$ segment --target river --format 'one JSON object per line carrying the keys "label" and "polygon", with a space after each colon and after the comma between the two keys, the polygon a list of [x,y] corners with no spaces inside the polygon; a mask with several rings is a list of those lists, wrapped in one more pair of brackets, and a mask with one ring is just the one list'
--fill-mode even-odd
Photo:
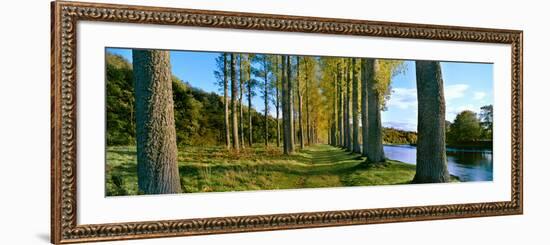
{"label": "river", "polygon": [[[461,181],[465,182],[472,181],[493,181],[493,156],[491,150],[464,150],[452,148],[447,148],[447,161],[450,174],[459,177]],[[411,164],[416,164],[416,147],[408,145],[384,145],[385,154],[387,158]]]}

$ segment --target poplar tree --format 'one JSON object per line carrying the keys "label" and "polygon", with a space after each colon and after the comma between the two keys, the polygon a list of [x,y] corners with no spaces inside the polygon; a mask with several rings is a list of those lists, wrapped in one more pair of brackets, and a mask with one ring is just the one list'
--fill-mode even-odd
{"label": "poplar tree", "polygon": [[135,97],[137,154],[138,190],[145,194],[154,194],[177,193],[181,192],[181,185],[177,159],[178,153],[176,141],[176,133],[175,126],[171,68],[169,51],[151,50],[133,50],[132,55],[133,63]]}
{"label": "poplar tree", "polygon": [[449,182],[450,178],[447,167],[445,137],[446,130],[445,123],[445,105],[444,86],[442,76],[440,63],[435,61],[416,61],[416,76],[418,107],[418,130],[416,164],[416,174],[413,180],[416,183],[432,183]]}

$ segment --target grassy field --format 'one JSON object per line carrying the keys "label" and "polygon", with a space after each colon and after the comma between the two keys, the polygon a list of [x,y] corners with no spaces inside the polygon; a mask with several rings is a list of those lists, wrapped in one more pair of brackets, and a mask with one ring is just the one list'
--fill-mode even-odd
{"label": "grassy field", "polygon": [[[372,166],[366,165],[362,157],[328,145],[315,145],[298,152],[291,156],[284,156],[280,149],[274,147],[265,149],[262,144],[256,147],[247,148],[238,153],[229,152],[223,147],[179,147],[178,161],[183,191],[187,193],[198,192],[212,192],[258,190],[287,189],[352,186],[386,185],[410,183],[415,173],[415,166],[396,161],[388,160],[385,164]],[[137,181],[136,154],[135,147],[109,147],[107,151],[106,182],[106,196],[138,195]]]}

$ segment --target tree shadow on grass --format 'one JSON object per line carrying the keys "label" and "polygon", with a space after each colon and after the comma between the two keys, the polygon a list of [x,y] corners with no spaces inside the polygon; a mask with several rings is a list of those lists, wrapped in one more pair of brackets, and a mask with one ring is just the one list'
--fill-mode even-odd
{"label": "tree shadow on grass", "polygon": [[134,157],[138,156],[136,150],[132,150],[114,149],[108,149],[107,151],[108,153],[112,153],[122,155]]}
{"label": "tree shadow on grass", "polygon": [[355,153],[349,152],[344,149],[342,149],[330,146],[322,146],[315,149],[306,149],[299,152],[305,154],[309,157],[305,157],[301,155],[295,157],[304,161],[308,161],[315,165],[317,164],[321,165],[326,164],[336,164],[347,161],[352,160],[361,160],[361,156]]}
{"label": "tree shadow on grass", "polygon": [[137,176],[137,165],[132,163],[130,164],[122,164],[118,166],[112,167],[110,170],[111,173],[114,174],[122,175],[127,176]]}
{"label": "tree shadow on grass", "polygon": [[[266,157],[266,152],[260,153],[252,148],[247,160],[235,159],[230,159],[230,164],[226,164],[227,160],[223,154],[218,154],[214,148],[202,148],[188,149],[206,158],[197,159],[183,149],[179,158],[179,169],[181,178],[190,178],[194,181],[206,178],[206,182],[215,181],[227,175],[236,176],[244,176],[248,182],[234,188],[251,188],[247,183],[255,183],[262,179],[270,179],[274,176],[289,176],[284,180],[299,178],[302,184],[312,181],[321,187],[352,186],[366,186],[370,182],[363,173],[371,170],[384,172],[387,164],[367,164],[363,156],[335,147],[322,145],[306,148],[289,157],[281,155]],[[118,166],[113,166],[110,173],[124,177],[137,177],[137,168],[136,163],[127,161]],[[296,182],[296,186],[283,189],[316,187],[316,185],[303,186]],[[123,150],[112,150],[117,154],[130,154],[131,151]],[[391,168],[397,171],[404,170],[405,167],[392,165]],[[387,184],[409,184],[410,181],[399,181],[401,182]],[[263,189],[279,189],[266,186],[262,186]],[[220,191],[217,186],[211,191]],[[203,192],[199,189],[190,192]],[[221,163],[216,163],[219,158]],[[374,176],[379,176],[375,172]],[[223,188],[233,188],[227,186]]]}
{"label": "tree shadow on grass", "polygon": [[[189,165],[183,164],[179,166],[180,174],[189,176],[198,175],[203,169],[208,168],[210,172],[221,173],[225,171],[244,171],[248,172],[253,171],[261,173],[264,172],[280,172],[284,174],[311,176],[325,174],[338,174],[350,171],[355,171],[352,169],[363,162],[363,158],[358,154],[350,153],[342,149],[330,146],[321,145],[304,149],[290,156],[282,156],[274,157],[275,162],[264,164],[253,164],[243,163],[241,164],[237,161],[231,164],[224,165],[222,164],[215,164]],[[257,161],[269,161],[272,159],[265,159],[263,155],[258,155]],[[292,162],[284,162],[288,160]]]}

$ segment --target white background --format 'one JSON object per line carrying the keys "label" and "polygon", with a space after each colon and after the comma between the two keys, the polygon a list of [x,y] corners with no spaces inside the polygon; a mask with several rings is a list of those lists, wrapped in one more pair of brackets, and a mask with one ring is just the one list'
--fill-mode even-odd
{"label": "white background", "polygon": [[[545,102],[549,92],[547,61],[549,53],[547,28],[542,25],[550,20],[544,13],[549,8],[522,1],[455,1],[444,4],[440,1],[377,1],[373,2],[340,0],[332,1],[267,0],[261,1],[213,1],[207,0],[175,1],[155,1],[155,5],[172,4],[182,7],[302,15],[410,22],[520,29],[525,30],[524,65],[524,127],[525,131],[524,156],[525,214],[521,216],[498,217],[329,228],[219,235],[121,242],[117,244],[216,244],[223,243],[258,244],[305,243],[327,244],[338,243],[355,244],[374,243],[438,244],[519,243],[548,243],[546,222],[550,216],[547,210],[549,161],[545,155],[548,135],[546,116],[548,110]],[[49,1],[13,1],[3,5],[1,42],[3,49],[0,53],[2,72],[0,83],[0,151],[2,198],[0,209],[1,244],[43,244],[49,241],[49,109]],[[146,4],[153,1],[118,1],[118,2]]]}
{"label": "white background", "polygon": [[[227,30],[223,29],[106,23],[102,22],[81,22],[78,26],[78,134],[78,224],[88,224],[209,217],[357,209],[503,201],[510,201],[511,139],[510,103],[511,99],[511,45],[456,42],[446,42],[427,40],[394,39],[335,35]],[[494,164],[493,181],[443,184],[378,186],[344,188],[324,188],[292,190],[181,194],[177,195],[159,195],[105,198],[104,182],[105,178],[105,110],[105,77],[104,49],[108,46],[171,49],[182,49],[210,51],[215,50],[269,53],[279,52],[306,55],[328,55],[412,59],[447,60],[493,63],[495,108],[494,147]],[[271,44],[265,45],[267,39]],[[218,40],[224,40],[222,45]],[[154,209],[150,207],[163,207]]]}

